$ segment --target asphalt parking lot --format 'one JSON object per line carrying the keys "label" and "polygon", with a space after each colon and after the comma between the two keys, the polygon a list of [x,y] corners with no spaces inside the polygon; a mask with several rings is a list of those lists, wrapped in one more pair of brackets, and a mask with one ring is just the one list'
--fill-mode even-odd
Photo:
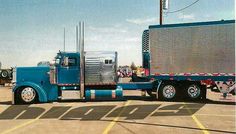
{"label": "asphalt parking lot", "polygon": [[35,134],[48,133],[64,133],[95,134],[118,133],[127,134],[162,133],[178,133],[185,134],[194,133],[192,134],[200,133],[209,134],[232,133],[236,133],[235,126],[235,96],[229,95],[227,99],[222,99],[222,96],[218,93],[208,92],[207,96],[208,100],[205,102],[167,102],[151,100],[147,97],[140,97],[140,91],[128,91],[123,94],[129,96],[123,101],[113,101],[91,102],[78,102],[74,101],[46,103],[42,104],[24,105],[11,105],[11,92],[10,87],[0,87],[0,134],[23,133]]}

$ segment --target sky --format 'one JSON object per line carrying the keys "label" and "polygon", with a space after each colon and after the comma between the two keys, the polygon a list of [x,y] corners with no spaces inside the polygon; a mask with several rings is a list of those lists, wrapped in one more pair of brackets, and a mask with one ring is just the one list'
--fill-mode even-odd
{"label": "sky", "polygon": [[[75,51],[76,46],[75,43],[75,28],[79,21],[85,21],[85,51],[118,51],[118,65],[130,65],[132,61],[137,65],[141,65],[142,61],[141,50],[141,41],[142,33],[150,25],[159,25],[159,0],[0,0],[0,61],[2,64],[2,68],[6,68],[18,66],[35,66],[40,61],[52,61],[58,51],[63,49],[63,29],[66,28],[66,51]],[[200,0],[192,6],[182,11],[174,13],[165,13],[180,9],[194,2],[196,0],[169,0],[169,9],[165,11],[163,19],[164,24],[184,23],[193,22],[224,20],[235,19],[235,5],[234,0]]]}

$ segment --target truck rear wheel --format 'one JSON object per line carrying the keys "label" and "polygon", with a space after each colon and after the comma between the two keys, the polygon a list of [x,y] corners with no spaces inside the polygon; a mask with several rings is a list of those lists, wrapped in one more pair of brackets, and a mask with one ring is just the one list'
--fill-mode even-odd
{"label": "truck rear wheel", "polygon": [[188,97],[186,98],[191,100],[194,101],[201,100],[201,99],[205,100],[206,98],[206,88],[203,88],[206,86],[202,86],[198,84],[190,84],[186,86],[184,91],[186,95],[184,96]]}
{"label": "truck rear wheel", "polygon": [[37,93],[36,93],[35,89],[34,89],[31,87],[24,87],[20,89],[19,89],[17,93],[19,103],[27,104],[31,104],[35,102],[36,102],[37,97]]}
{"label": "truck rear wheel", "polygon": [[188,86],[186,90],[188,96],[191,100],[195,100],[196,98],[198,101],[201,96],[201,90],[199,86],[195,84],[191,84],[193,85]]}
{"label": "truck rear wheel", "polygon": [[172,83],[165,83],[167,84],[163,84],[160,88],[160,89],[158,93],[158,97],[160,100],[171,101],[176,100],[178,95],[178,91],[179,92],[176,84]]}

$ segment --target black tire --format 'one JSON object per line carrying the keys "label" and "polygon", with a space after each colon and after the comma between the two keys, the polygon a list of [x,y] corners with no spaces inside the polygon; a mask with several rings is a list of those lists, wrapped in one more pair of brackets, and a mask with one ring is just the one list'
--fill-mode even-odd
{"label": "black tire", "polygon": [[179,92],[180,92],[177,84],[176,84],[172,82],[163,82],[161,86],[158,93],[158,99],[161,100],[168,101],[172,101],[177,100],[178,96],[179,96]]}
{"label": "black tire", "polygon": [[[21,87],[23,88],[19,88],[16,93],[16,104],[32,104],[36,102],[38,98],[38,97],[37,93],[35,89],[31,87]],[[28,93],[30,94],[27,94]]]}
{"label": "black tire", "polygon": [[9,74],[7,70],[2,70],[0,75],[1,75],[2,78],[8,78],[9,76]]}
{"label": "black tire", "polygon": [[235,95],[235,91],[234,92],[233,90],[232,95]]}
{"label": "black tire", "polygon": [[189,100],[193,101],[206,100],[206,86],[203,86],[197,83],[188,83],[190,84],[186,84],[184,88],[184,93],[186,98]]}

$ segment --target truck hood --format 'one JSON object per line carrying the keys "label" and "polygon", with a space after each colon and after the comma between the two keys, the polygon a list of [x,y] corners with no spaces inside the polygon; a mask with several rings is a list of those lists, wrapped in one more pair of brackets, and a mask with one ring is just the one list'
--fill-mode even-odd
{"label": "truck hood", "polygon": [[49,82],[49,75],[48,73],[50,69],[50,67],[17,67],[16,70],[16,76],[15,74],[16,78],[15,79],[17,83],[22,82],[26,82],[28,81],[36,83],[41,83],[45,81]]}

